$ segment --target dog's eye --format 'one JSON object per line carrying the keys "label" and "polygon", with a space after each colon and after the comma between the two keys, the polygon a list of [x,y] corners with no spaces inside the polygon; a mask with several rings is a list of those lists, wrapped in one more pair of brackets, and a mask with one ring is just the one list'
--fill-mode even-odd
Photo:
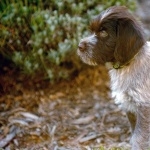
{"label": "dog's eye", "polygon": [[108,34],[105,30],[101,30],[99,34],[101,38],[102,37],[107,37],[108,35]]}

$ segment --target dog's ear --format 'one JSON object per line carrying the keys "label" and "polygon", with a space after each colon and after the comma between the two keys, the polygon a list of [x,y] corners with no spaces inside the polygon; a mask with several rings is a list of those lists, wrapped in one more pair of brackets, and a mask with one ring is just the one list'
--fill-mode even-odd
{"label": "dog's ear", "polygon": [[138,52],[143,45],[145,40],[140,26],[135,20],[132,20],[128,18],[125,18],[121,19],[121,18],[117,20],[116,31],[117,36],[116,47],[114,52],[115,62],[119,63],[120,65],[124,65],[128,63]]}

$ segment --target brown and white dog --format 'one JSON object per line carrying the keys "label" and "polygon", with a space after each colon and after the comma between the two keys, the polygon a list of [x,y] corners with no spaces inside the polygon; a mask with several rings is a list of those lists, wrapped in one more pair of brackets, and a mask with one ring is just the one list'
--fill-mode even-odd
{"label": "brown and white dog", "polygon": [[90,65],[97,65],[102,64],[106,65],[109,71],[111,82],[112,97],[115,99],[116,104],[118,104],[122,109],[126,111],[131,125],[132,132],[132,136],[131,140],[132,144],[132,150],[148,150],[150,147],[150,43],[146,42],[142,27],[138,21],[129,13],[125,7],[121,6],[113,6],[103,12],[94,19],[92,21],[90,25],[91,35],[88,37],[82,39],[79,44],[77,52],[81,59],[86,63]]}

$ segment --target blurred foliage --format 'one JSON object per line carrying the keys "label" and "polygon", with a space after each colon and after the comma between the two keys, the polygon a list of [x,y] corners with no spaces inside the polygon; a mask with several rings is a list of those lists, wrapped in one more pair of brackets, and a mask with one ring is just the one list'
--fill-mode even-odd
{"label": "blurred foliage", "polygon": [[53,81],[58,80],[62,78],[68,78],[76,72],[82,66],[77,56],[76,55],[76,51],[79,39],[87,35],[87,29],[89,20],[94,16],[98,14],[103,10],[112,5],[125,5],[132,10],[135,8],[135,4],[133,0],[108,0],[110,1],[102,0],[83,0],[82,2],[78,0],[15,0],[0,0],[0,56],[14,63],[16,68],[20,68],[20,70],[29,75],[40,75],[40,78],[47,78]]}

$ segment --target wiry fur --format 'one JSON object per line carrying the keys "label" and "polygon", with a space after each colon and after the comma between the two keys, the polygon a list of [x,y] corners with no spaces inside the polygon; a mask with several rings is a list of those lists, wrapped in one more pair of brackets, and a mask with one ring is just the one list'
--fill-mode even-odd
{"label": "wiry fur", "polygon": [[131,124],[132,132],[132,150],[148,150],[150,147],[150,42],[146,42],[142,30],[140,23],[129,13],[125,7],[118,6],[114,6],[103,12],[94,19],[91,23],[90,28],[93,35],[83,39],[82,39],[79,45],[78,54],[85,63],[92,65],[105,64],[109,70],[111,82],[112,96],[117,104],[124,110],[127,112],[127,115]]}
{"label": "wiry fur", "polygon": [[121,105],[122,108],[128,111],[134,112],[134,113],[138,111],[137,108],[137,106],[144,105],[150,105],[150,64],[150,44],[148,41],[141,49],[137,56],[135,57],[134,61],[131,62],[129,66],[124,66],[123,68],[119,69],[110,69],[109,72],[111,80],[111,83],[112,95],[115,100],[116,103],[120,105]]}

